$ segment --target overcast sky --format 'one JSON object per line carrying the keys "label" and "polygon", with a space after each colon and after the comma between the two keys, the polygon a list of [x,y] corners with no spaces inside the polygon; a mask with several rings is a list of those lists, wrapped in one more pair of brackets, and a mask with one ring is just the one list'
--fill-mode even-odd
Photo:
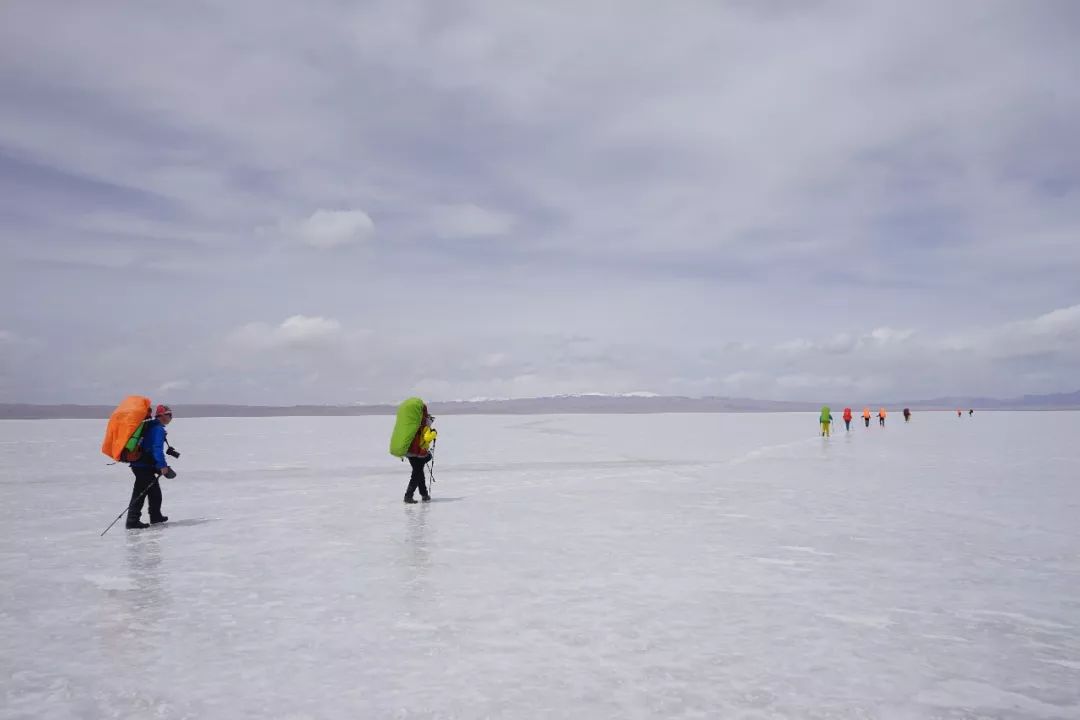
{"label": "overcast sky", "polygon": [[918,2],[522,1],[458,2],[64,2],[4,0],[0,19],[0,401],[113,403],[134,391],[171,402],[338,403],[394,401],[414,392],[435,400],[593,392],[640,392],[862,402],[964,393],[1006,395],[1080,389],[1080,2]]}

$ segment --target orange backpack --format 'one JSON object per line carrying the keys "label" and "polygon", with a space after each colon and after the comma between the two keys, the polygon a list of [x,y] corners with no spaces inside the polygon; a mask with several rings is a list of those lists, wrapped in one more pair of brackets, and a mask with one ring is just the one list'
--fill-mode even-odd
{"label": "orange backpack", "polygon": [[133,395],[124,399],[113,412],[109,419],[101,451],[114,460],[120,462],[131,462],[137,459],[141,453],[138,447],[138,442],[141,438],[143,423],[151,417],[151,400],[147,397]]}

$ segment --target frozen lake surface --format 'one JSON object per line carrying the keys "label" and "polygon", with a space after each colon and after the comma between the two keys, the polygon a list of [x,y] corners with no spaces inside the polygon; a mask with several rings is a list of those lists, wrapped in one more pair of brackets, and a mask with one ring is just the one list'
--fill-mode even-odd
{"label": "frozen lake surface", "polygon": [[971,418],[931,412],[821,439],[813,414],[471,417],[442,416],[432,504],[404,506],[408,467],[386,454],[392,418],[175,419],[168,436],[183,454],[175,481],[162,481],[169,526],[97,536],[127,502],[132,475],[98,453],[104,421],[0,421],[0,718],[1080,718],[1080,413],[981,413]]}

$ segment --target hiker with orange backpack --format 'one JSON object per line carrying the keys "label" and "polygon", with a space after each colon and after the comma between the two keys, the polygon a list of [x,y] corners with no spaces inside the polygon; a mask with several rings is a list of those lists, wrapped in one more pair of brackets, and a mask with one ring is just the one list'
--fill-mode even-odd
{"label": "hiker with orange backpack", "polygon": [[864,418],[865,427],[869,427],[871,415],[869,407],[864,407],[862,414],[863,420]]}
{"label": "hiker with orange backpack", "polygon": [[879,426],[884,427],[887,415],[886,409],[883,407],[881,407],[878,412]]}
{"label": "hiker with orange backpack", "polygon": [[165,428],[172,420],[172,411],[167,405],[159,404],[154,412],[150,397],[132,395],[126,397],[110,415],[100,451],[117,463],[128,463],[135,477],[132,494],[128,504],[101,534],[106,534],[126,513],[128,517],[126,528],[131,529],[147,528],[147,524],[141,522],[141,511],[144,499],[149,497],[151,524],[162,523],[169,519],[161,513],[161,491],[157,481],[161,475],[171,479],[177,476],[165,459],[165,455],[179,459],[180,453],[168,443]]}
{"label": "hiker with orange backpack", "polygon": [[151,525],[141,522],[141,515],[144,498],[148,499],[150,524],[165,523],[169,518],[161,513],[162,494],[158,480],[161,475],[170,479],[175,478],[176,474],[165,459],[165,454],[179,458],[179,453],[170,446],[166,452],[167,438],[165,429],[172,419],[171,407],[160,403],[156,408],[152,419],[147,419],[143,424],[141,436],[138,442],[138,451],[130,462],[131,469],[135,479],[125,527],[129,529],[147,528]]}

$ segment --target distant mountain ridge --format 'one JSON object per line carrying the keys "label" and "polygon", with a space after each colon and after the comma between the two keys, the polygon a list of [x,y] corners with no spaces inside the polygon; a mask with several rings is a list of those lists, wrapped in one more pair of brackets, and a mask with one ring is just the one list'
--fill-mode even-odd
{"label": "distant mountain ridge", "polygon": [[1002,399],[979,397],[968,397],[964,396],[935,398],[924,402],[925,406],[939,407],[945,409],[965,408],[986,409],[1080,409],[1080,390],[1069,393],[1059,393],[1040,395],[1027,394],[1016,398]]}
{"label": "distant mountain ridge", "polygon": [[[1008,399],[962,396],[944,397],[918,401],[871,402],[837,402],[765,401],[746,398],[665,396],[646,393],[632,393],[619,395],[587,394],[526,398],[432,401],[429,406],[433,414],[493,414],[516,415],[545,414],[613,414],[767,412],[815,412],[825,403],[835,410],[846,405],[897,408],[906,407],[920,411],[966,409],[989,410],[1080,410],[1080,391],[1041,395],[1029,395]],[[389,404],[354,405],[347,406],[319,405],[270,406],[226,404],[173,404],[177,415],[183,417],[359,416],[395,414],[397,406]],[[58,405],[0,404],[0,419],[99,419],[108,417],[114,406],[64,404]]]}

